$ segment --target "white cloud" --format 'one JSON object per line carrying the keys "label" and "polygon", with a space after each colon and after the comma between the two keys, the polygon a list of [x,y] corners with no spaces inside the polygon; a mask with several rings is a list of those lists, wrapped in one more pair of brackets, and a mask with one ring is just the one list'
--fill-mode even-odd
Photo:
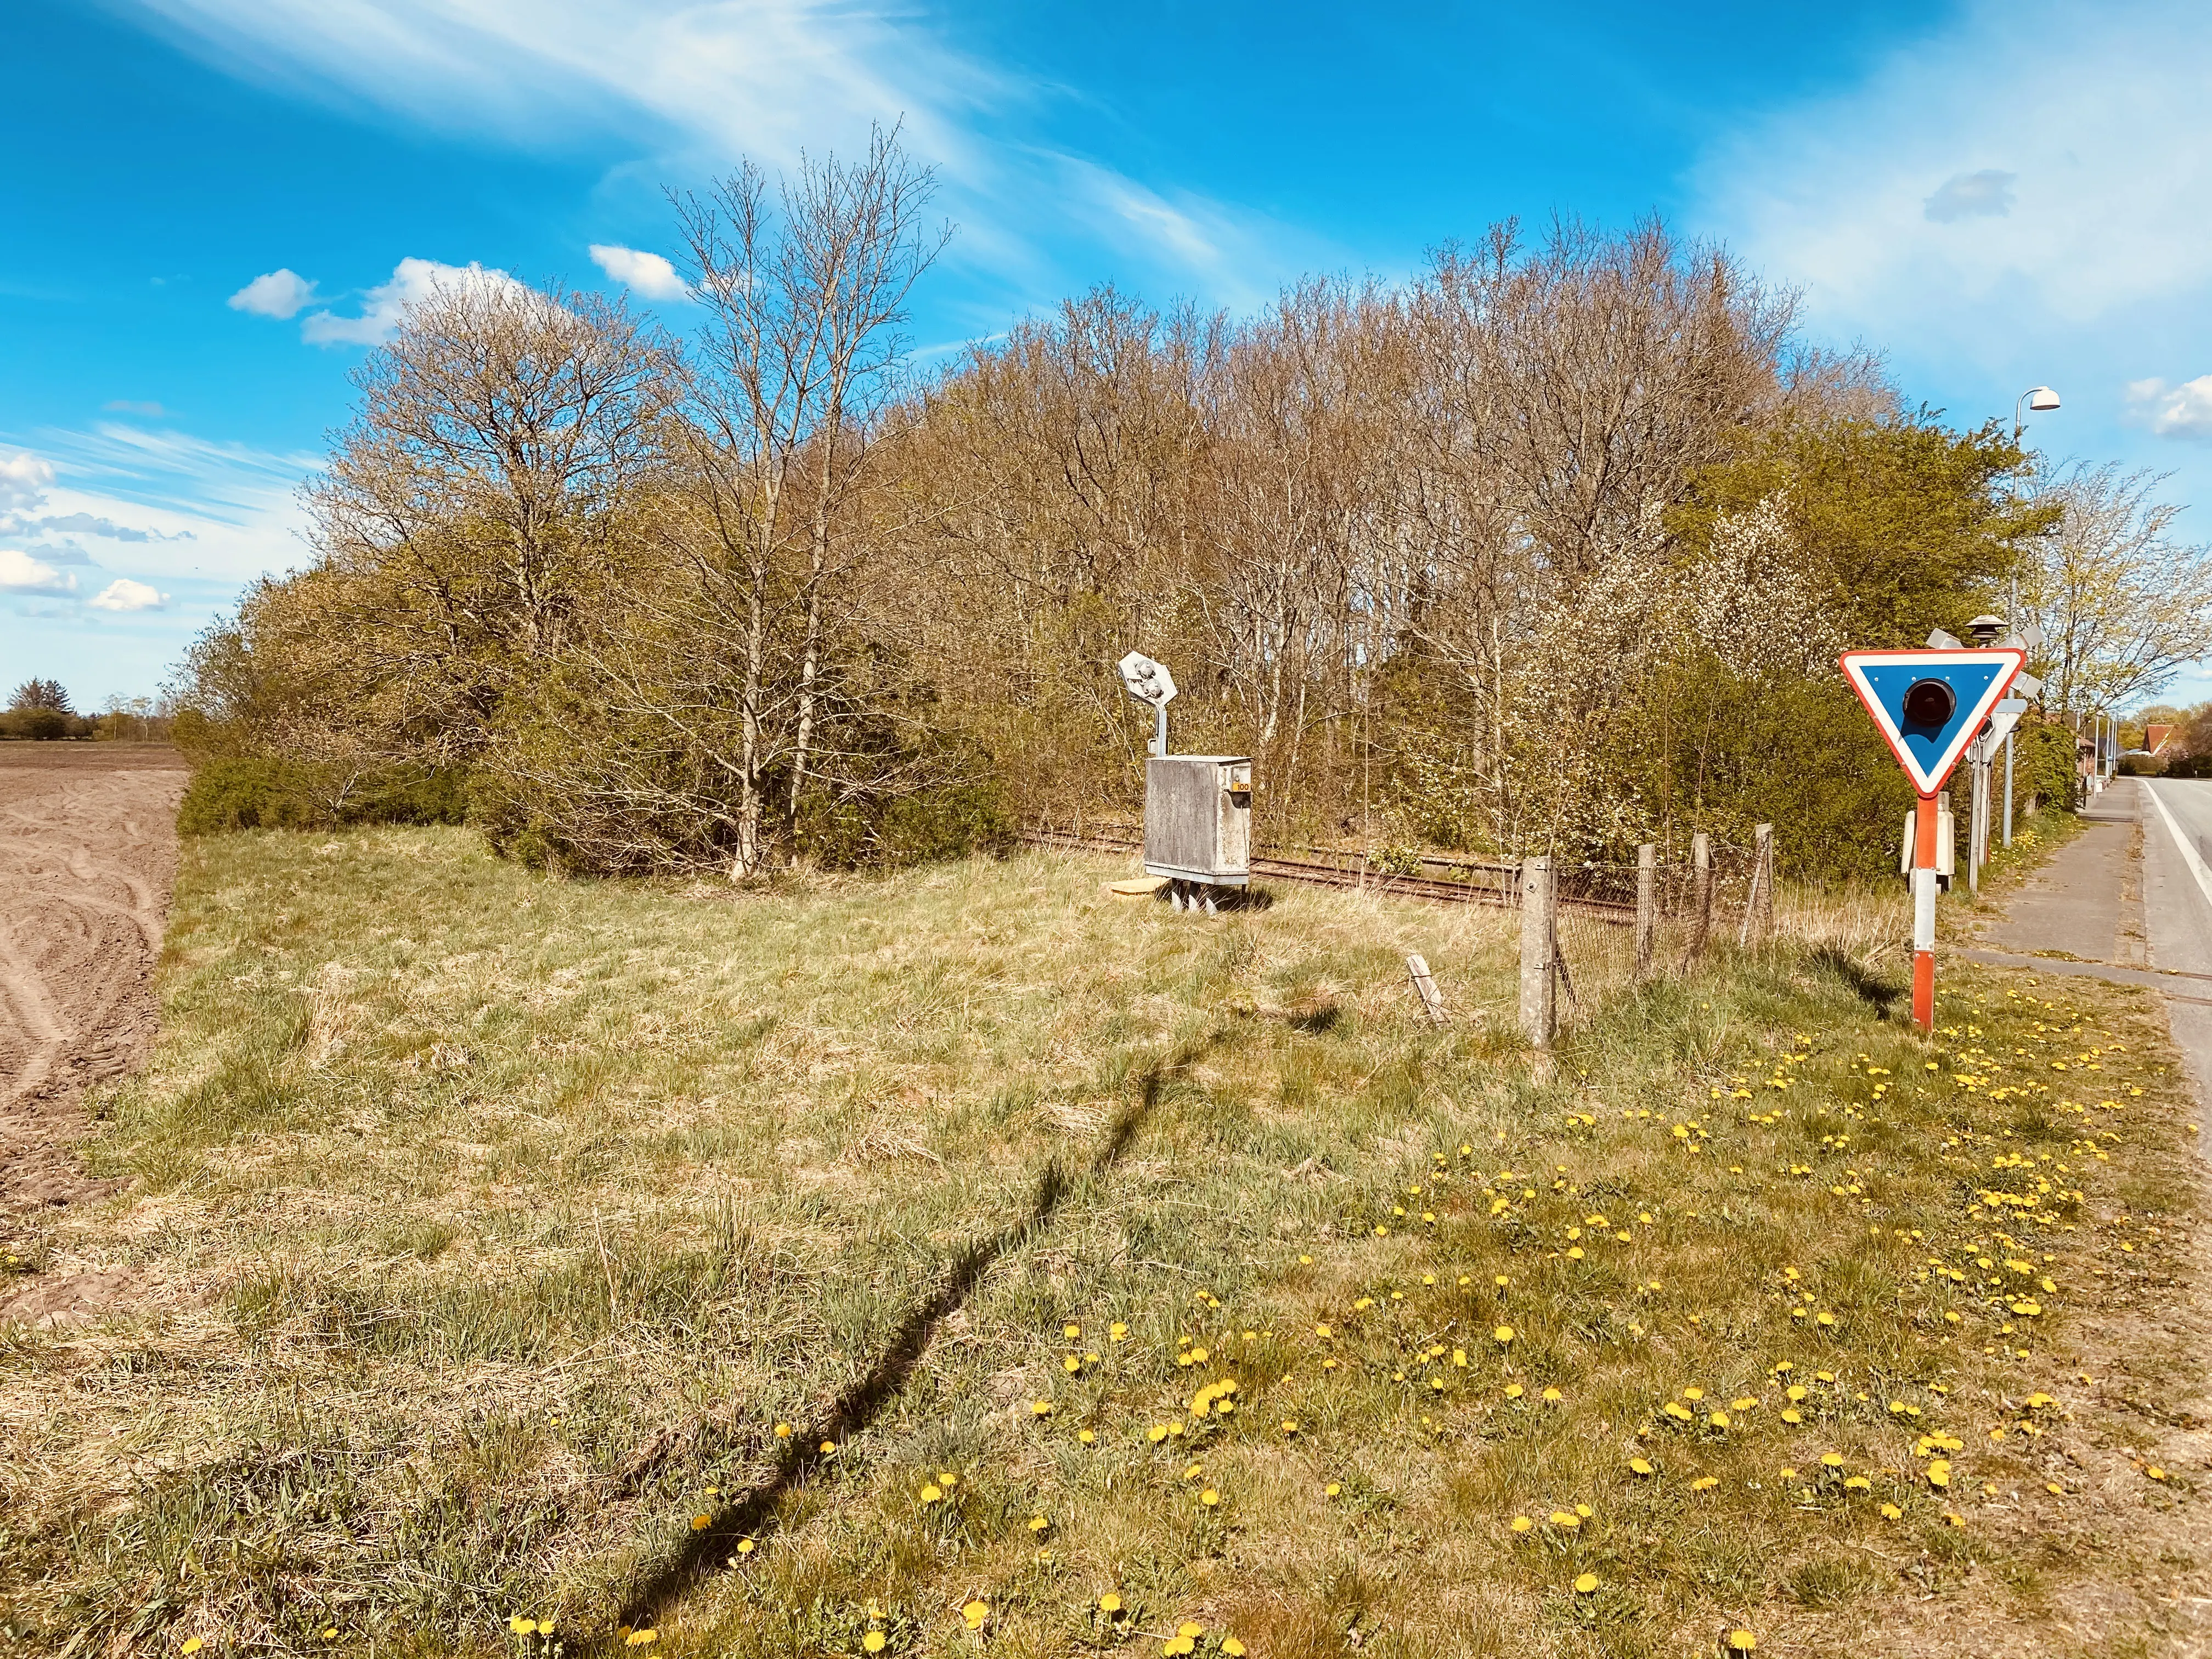
{"label": "white cloud", "polygon": [[1948,180],[1923,203],[1923,217],[1933,222],[1946,223],[1972,217],[2008,215],[2015,199],[2012,187],[2017,181],[2017,175],[1997,169],[1984,169],[1977,172],[1957,173]]}
{"label": "white cloud", "polygon": [[1899,347],[1966,340],[1992,355],[2016,340],[2028,320],[2082,323],[2212,283],[2212,9],[2179,0],[2117,0],[2089,9],[2049,0],[1972,0],[1947,24],[1900,50],[1853,89],[1760,119],[1715,149],[1699,167],[1700,220],[1771,277],[1802,284],[1815,316]]}
{"label": "white cloud", "polygon": [[157,419],[165,416],[168,412],[158,401],[111,400],[101,406],[105,411],[135,415]]}
{"label": "white cloud", "polygon": [[2130,382],[2126,392],[2130,411],[2157,435],[2212,440],[2212,374],[2173,386],[2156,378]]}
{"label": "white cloud", "polygon": [[289,319],[314,301],[316,283],[302,278],[287,267],[258,276],[226,301],[231,308],[258,315],[280,319]]}
{"label": "white cloud", "polygon": [[34,509],[41,504],[46,489],[54,478],[52,465],[30,453],[21,453],[0,458],[0,509]]}
{"label": "white cloud", "polygon": [[76,585],[74,575],[59,570],[20,550],[0,548],[0,592],[54,595],[75,592]]}
{"label": "white cloud", "polygon": [[690,291],[671,262],[661,255],[616,245],[592,244],[588,250],[591,258],[609,277],[648,300],[680,301],[690,298]]}
{"label": "white cloud", "polygon": [[520,289],[524,287],[504,271],[490,270],[474,261],[467,266],[454,266],[414,257],[401,259],[390,280],[365,292],[360,315],[348,318],[325,310],[308,316],[301,325],[303,340],[319,345],[380,343],[391,338],[399,326],[407,307],[442,288],[505,287]]}
{"label": "white cloud", "polygon": [[85,602],[92,608],[115,612],[135,612],[164,608],[169,603],[169,596],[148,585],[126,578],[118,578],[101,592]]}

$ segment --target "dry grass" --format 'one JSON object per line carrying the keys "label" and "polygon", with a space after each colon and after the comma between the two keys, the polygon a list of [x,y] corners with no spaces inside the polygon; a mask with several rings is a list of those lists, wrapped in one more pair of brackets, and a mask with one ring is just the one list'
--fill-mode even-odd
{"label": "dry grass", "polygon": [[[181,872],[155,1063],[105,1103],[93,1158],[129,1187],[37,1243],[45,1271],[127,1266],[145,1291],[137,1310],[92,1329],[0,1336],[0,1590],[12,1632],[40,1652],[167,1650],[193,1635],[220,1653],[597,1651],[643,1633],[678,1654],[930,1652],[1160,1651],[1185,1620],[1257,1654],[1691,1654],[1748,1627],[1763,1653],[1918,1651],[1925,1603],[2049,1653],[2125,1648],[2142,1608],[2081,1612],[2082,1589],[2158,1570],[2137,1522],[2185,1498],[2193,1475],[2131,1467],[2152,1437],[2081,1378],[2083,1359],[2173,1291],[2198,1198],[2156,1012],[2125,989],[1956,973],[1934,1046],[1885,1017],[1893,990],[1864,964],[1888,902],[1782,912],[1820,937],[1632,991],[1608,968],[1543,1085],[1509,1036],[1515,919],[1303,890],[1212,922],[1106,897],[1102,862],[1038,856],[758,895],[537,881],[448,831],[204,841]],[[1461,1022],[1425,1030],[1402,978],[1406,951],[1425,953]]]}

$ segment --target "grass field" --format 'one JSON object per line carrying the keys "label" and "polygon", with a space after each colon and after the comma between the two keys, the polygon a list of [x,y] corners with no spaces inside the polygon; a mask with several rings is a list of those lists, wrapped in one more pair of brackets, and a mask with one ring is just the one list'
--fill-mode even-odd
{"label": "grass field", "polygon": [[[124,1188],[52,1224],[25,1267],[128,1268],[133,1310],[92,1328],[0,1334],[0,1603],[23,1652],[835,1654],[1695,1655],[1750,1636],[1760,1654],[2153,1652],[2149,1589],[2202,1580],[2188,1538],[2202,1473],[2156,1463],[2201,1364],[2172,1322],[2199,1201],[2185,1105],[2154,1004],[2121,988],[1951,971],[1936,1042],[1916,1040],[1860,947],[1895,907],[1826,911],[1828,933],[1589,1002],[1545,1083],[1510,1032],[1515,919],[1303,890],[1209,921],[1107,896],[1108,863],[1036,855],[757,893],[550,882],[491,860],[461,830],[216,837],[187,846],[164,970],[164,1036],[149,1070],[102,1099],[90,1159]],[[1424,951],[1462,1018],[1449,1032],[1421,1026],[1402,969]]]}

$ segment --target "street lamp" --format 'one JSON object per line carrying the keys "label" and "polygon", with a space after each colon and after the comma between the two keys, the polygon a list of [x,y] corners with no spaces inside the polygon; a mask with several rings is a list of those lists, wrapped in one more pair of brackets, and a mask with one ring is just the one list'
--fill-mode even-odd
{"label": "street lamp", "polygon": [[2024,430],[2025,422],[2022,416],[2022,404],[2030,411],[2039,412],[2055,411],[2062,407],[2061,399],[2056,391],[2046,386],[2039,386],[2024,392],[2016,400],[2013,437],[2016,442]]}
{"label": "street lamp", "polygon": [[[2016,445],[2025,428],[2023,409],[2038,413],[2054,411],[2062,407],[2059,393],[2045,385],[2029,388],[2016,398],[2013,437]],[[2008,850],[2013,843],[2014,793],[2014,738],[2008,731],[2004,740],[2004,772],[2005,791],[2002,820],[2002,841]],[[2018,613],[2017,581],[2015,575],[2009,586],[2008,610],[2015,617]]]}

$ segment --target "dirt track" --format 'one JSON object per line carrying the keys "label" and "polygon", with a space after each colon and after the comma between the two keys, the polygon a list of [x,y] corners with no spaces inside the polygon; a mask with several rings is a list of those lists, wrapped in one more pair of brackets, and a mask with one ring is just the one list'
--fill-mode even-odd
{"label": "dirt track", "polygon": [[139,1058],[155,1035],[157,1015],[152,984],[175,861],[174,811],[187,776],[181,758],[166,746],[107,744],[0,743],[0,1226],[98,1190],[70,1151],[82,1126],[81,1097],[85,1085],[123,1073]]}

